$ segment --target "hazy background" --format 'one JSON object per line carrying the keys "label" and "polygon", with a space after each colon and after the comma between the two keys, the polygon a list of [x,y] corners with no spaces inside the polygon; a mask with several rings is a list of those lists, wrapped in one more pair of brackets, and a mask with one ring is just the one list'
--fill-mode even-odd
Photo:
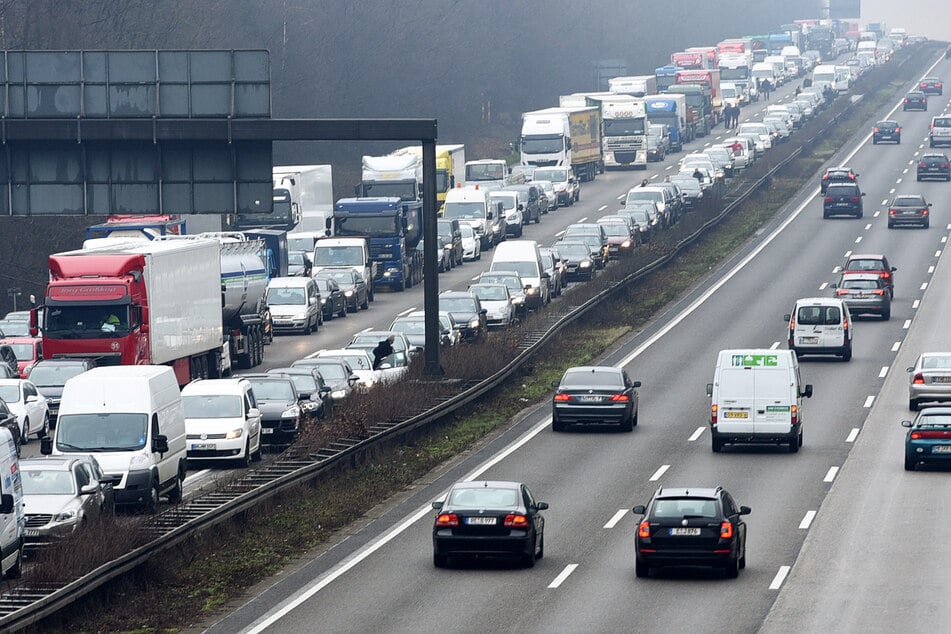
{"label": "hazy background", "polygon": [[932,39],[951,40],[951,0],[862,0],[861,23],[885,21],[888,28],[903,27],[910,34],[922,34]]}

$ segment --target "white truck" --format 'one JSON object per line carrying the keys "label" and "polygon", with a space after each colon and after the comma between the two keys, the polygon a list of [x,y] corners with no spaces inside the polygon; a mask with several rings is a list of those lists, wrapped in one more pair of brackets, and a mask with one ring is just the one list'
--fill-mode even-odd
{"label": "white truck", "polygon": [[374,295],[374,281],[376,277],[377,263],[371,259],[369,244],[367,239],[358,237],[340,238],[335,237],[318,240],[314,246],[312,275],[315,275],[323,269],[334,267],[351,267],[362,276],[369,288],[368,292],[369,298],[372,302]]}
{"label": "white truck", "polygon": [[639,97],[643,97],[649,94],[656,94],[657,90],[656,75],[647,75],[616,77],[609,80],[609,91],[618,94],[624,94]]}
{"label": "white truck", "polygon": [[[758,100],[758,96],[751,72],[752,65],[751,58],[745,55],[735,54],[728,54],[720,58],[718,68],[720,69],[721,89],[726,90],[722,87],[727,83],[734,84],[736,91],[736,98],[740,106]],[[725,94],[724,100],[728,99]]]}
{"label": "white truck", "polygon": [[[559,106],[565,108],[596,107],[600,109],[602,124],[602,135],[603,157],[605,167],[628,167],[647,168],[647,146],[646,139],[647,121],[644,98],[621,92],[608,93],[576,93],[559,97]],[[633,80],[640,78],[630,77],[620,79]]]}
{"label": "white truck", "polygon": [[279,183],[296,187],[296,196],[292,193],[292,200],[296,199],[300,212],[300,223],[296,226],[295,231],[326,231],[329,226],[329,220],[332,216],[334,199],[332,172],[332,166],[325,164],[315,164],[311,165],[287,165],[273,166],[272,171],[276,191]]}
{"label": "white truck", "polygon": [[498,183],[503,186],[507,184],[507,165],[505,161],[501,159],[479,159],[465,162],[465,183],[468,185],[477,185],[483,183]]}
{"label": "white truck", "polygon": [[396,197],[406,201],[422,200],[422,161],[420,155],[406,153],[381,156],[362,156],[362,174],[361,183],[354,189],[357,197]]}
{"label": "white truck", "polygon": [[539,167],[571,167],[578,178],[583,181],[593,181],[597,172],[603,170],[603,161],[601,137],[602,131],[600,108],[593,106],[574,108],[550,108],[522,114],[522,130],[520,139],[521,165]]}

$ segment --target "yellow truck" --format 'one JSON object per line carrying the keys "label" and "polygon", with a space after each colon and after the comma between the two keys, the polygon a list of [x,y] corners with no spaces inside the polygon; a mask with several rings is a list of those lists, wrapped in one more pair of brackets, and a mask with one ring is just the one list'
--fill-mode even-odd
{"label": "yellow truck", "polygon": [[[449,190],[465,183],[465,146],[461,144],[436,145],[436,186],[437,210],[441,209],[446,199],[446,195]],[[392,154],[410,154],[418,156],[422,161],[422,148],[419,144],[398,149]]]}

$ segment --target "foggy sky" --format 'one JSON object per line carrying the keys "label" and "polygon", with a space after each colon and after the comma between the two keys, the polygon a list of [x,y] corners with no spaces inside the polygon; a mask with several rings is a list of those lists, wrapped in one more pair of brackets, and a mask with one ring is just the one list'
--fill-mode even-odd
{"label": "foggy sky", "polygon": [[890,0],[862,0],[861,23],[863,25],[869,22],[885,21],[888,28],[903,27],[910,34],[924,35],[931,39],[951,40],[951,2],[947,0],[906,0],[902,1]]}

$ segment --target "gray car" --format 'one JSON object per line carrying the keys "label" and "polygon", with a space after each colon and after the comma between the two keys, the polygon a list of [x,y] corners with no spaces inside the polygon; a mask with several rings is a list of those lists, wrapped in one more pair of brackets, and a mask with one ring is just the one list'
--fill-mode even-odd
{"label": "gray car", "polygon": [[920,354],[914,366],[907,368],[909,375],[909,409],[916,412],[923,403],[934,403],[951,402],[951,352],[927,352]]}
{"label": "gray car", "polygon": [[351,267],[328,267],[321,270],[322,276],[331,278],[336,281],[344,295],[347,312],[357,312],[360,308],[368,310],[369,294],[369,289],[361,274]]}
{"label": "gray car", "polygon": [[930,224],[930,209],[932,205],[925,200],[924,196],[917,194],[901,195],[895,197],[889,206],[887,225],[889,229],[902,225],[914,225],[927,229]]}
{"label": "gray car", "polygon": [[348,364],[340,359],[309,357],[295,361],[291,364],[291,368],[301,368],[316,369],[325,385],[330,387],[329,398],[332,402],[339,402],[344,400],[352,394],[355,385],[359,382],[359,378]]}
{"label": "gray car", "polygon": [[[425,316],[403,316],[395,319],[390,325],[389,330],[401,333],[409,342],[414,347],[425,350]],[[451,317],[447,314],[440,315],[438,320],[439,328],[439,341],[442,346],[453,345],[455,338]]]}
{"label": "gray car", "polygon": [[841,276],[839,283],[830,285],[833,290],[835,296],[843,300],[853,316],[865,314],[880,315],[885,322],[890,319],[891,296],[882,278],[876,274],[862,274],[846,273]]}

